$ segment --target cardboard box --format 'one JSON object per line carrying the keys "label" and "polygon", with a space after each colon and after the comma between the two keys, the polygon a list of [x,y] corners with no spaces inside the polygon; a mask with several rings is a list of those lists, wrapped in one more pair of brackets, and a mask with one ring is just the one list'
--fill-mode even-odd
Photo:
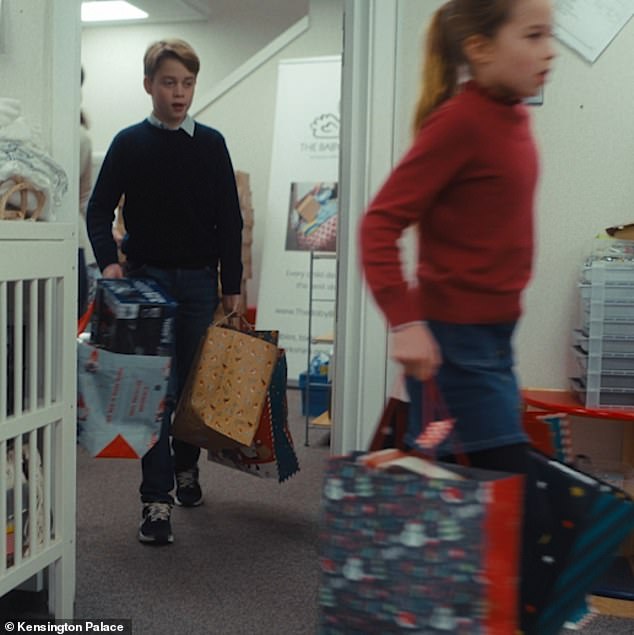
{"label": "cardboard box", "polygon": [[320,210],[320,204],[312,194],[308,194],[296,204],[295,208],[299,215],[307,222],[312,222],[317,216]]}
{"label": "cardboard box", "polygon": [[634,240],[634,223],[625,224],[606,228],[606,233],[611,237],[620,240]]}
{"label": "cardboard box", "polygon": [[172,354],[174,324],[177,304],[154,280],[142,278],[99,279],[95,301],[95,309],[91,324],[91,341],[95,345],[115,353],[168,356]]}

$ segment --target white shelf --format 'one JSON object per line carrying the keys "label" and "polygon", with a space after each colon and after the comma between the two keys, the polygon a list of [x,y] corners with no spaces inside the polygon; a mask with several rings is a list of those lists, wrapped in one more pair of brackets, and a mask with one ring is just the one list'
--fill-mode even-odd
{"label": "white shelf", "polygon": [[334,252],[322,252],[310,251],[309,281],[308,323],[307,344],[306,384],[303,390],[305,390],[305,406],[306,410],[305,421],[305,445],[309,446],[309,432],[310,428],[329,428],[332,422],[327,411],[316,417],[311,417],[310,412],[310,395],[311,391],[310,370],[311,361],[312,357],[313,345],[330,345],[334,344],[334,332],[313,336],[312,332],[313,328],[312,321],[313,307],[315,303],[324,302],[332,303],[336,302],[336,293],[331,297],[321,297],[315,298],[313,294],[314,280],[314,262],[317,260],[335,260],[337,256]]}

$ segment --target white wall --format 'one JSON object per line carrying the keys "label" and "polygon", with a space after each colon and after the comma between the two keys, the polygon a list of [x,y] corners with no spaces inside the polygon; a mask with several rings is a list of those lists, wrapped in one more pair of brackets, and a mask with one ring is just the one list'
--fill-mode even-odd
{"label": "white wall", "polygon": [[264,229],[267,208],[278,63],[281,59],[288,59],[337,54],[342,52],[342,23],[343,19],[342,0],[311,0],[310,29],[273,58],[198,116],[199,121],[219,128],[225,136],[236,167],[250,174],[255,220],[253,255],[254,265],[254,278],[248,288],[249,305],[257,304]]}
{"label": "white wall", "polygon": [[[534,278],[525,296],[525,313],[517,337],[518,369],[523,386],[565,387],[570,370],[570,351],[571,331],[577,320],[577,280],[580,268],[595,235],[608,226],[634,221],[634,68],[634,21],[631,21],[593,66],[562,44],[557,44],[558,57],[550,82],[546,87],[544,105],[533,109],[535,131],[541,151],[542,171],[537,204],[537,248]],[[399,76],[398,105],[401,115],[396,117],[396,142],[399,155],[409,141],[412,106],[417,96],[423,28],[432,12],[442,3],[437,0],[399,0]]]}
{"label": "white wall", "polygon": [[129,25],[104,27],[92,26],[82,28],[82,61],[86,75],[83,92],[83,106],[91,121],[91,133],[95,153],[104,153],[113,136],[122,128],[147,116],[150,109],[150,101],[142,86],[143,76],[143,54],[150,43],[166,37],[179,37],[190,42],[201,58],[201,68],[198,80],[198,92],[203,91],[221,80],[302,16],[302,3],[298,3],[298,13],[250,24],[247,16],[236,15],[235,19],[204,22],[187,22],[168,24]]}
{"label": "white wall", "polygon": [[[49,18],[46,11],[30,11],[35,2],[29,1],[21,14],[11,5],[3,7],[2,16],[2,47],[0,57],[0,74],[1,96],[19,99],[22,105],[22,113],[30,122],[41,130],[48,127],[45,122],[47,109],[47,104],[41,97],[41,86],[49,83],[49,66],[46,62],[48,53],[44,46],[24,46],[25,42],[44,39]],[[44,130],[47,137],[50,131]],[[27,15],[29,19],[20,19]]]}
{"label": "white wall", "polygon": [[[298,16],[292,15],[272,23],[235,22],[229,27],[218,28],[213,24],[182,23],[177,25],[129,26],[118,28],[84,28],[82,35],[82,60],[86,73],[82,105],[90,119],[94,153],[98,155],[105,152],[114,134],[121,128],[145,117],[150,109],[150,101],[142,86],[142,56],[148,44],[161,37],[180,37],[192,43],[201,58],[201,68],[197,88],[197,97],[208,91],[279,33],[281,26],[293,24]],[[253,259],[254,278],[249,283],[247,293],[250,306],[257,304],[261,259],[263,230],[266,220],[277,65],[280,59],[339,54],[342,49],[342,26],[343,0],[310,0],[310,28],[281,52],[195,117],[203,123],[217,128],[225,135],[235,168],[250,173],[253,205],[255,212]]]}
{"label": "white wall", "polygon": [[[79,0],[20,0],[20,2],[2,2],[0,30],[0,97],[10,97],[20,100],[22,114],[34,133],[36,142],[64,168],[69,180],[69,187],[60,207],[53,210],[58,221],[76,223],[78,182],[79,62],[78,42],[79,38]],[[77,81],[72,81],[75,68]],[[61,68],[69,72],[60,73]]]}

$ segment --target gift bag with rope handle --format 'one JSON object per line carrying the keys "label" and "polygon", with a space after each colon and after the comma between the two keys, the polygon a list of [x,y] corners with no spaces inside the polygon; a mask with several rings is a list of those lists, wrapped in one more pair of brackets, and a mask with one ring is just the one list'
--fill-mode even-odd
{"label": "gift bag with rope handle", "polygon": [[213,324],[208,329],[201,342],[196,359],[191,369],[184,389],[177,406],[171,431],[175,437],[206,449],[217,449],[251,445],[255,437],[278,355],[278,346],[255,333],[219,324]]}

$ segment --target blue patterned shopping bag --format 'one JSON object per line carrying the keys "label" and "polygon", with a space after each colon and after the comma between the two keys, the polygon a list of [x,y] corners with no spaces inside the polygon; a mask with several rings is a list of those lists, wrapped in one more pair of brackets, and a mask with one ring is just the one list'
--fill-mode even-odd
{"label": "blue patterned shopping bag", "polygon": [[[320,538],[321,585],[319,597],[320,617],[319,628],[322,635],[384,634],[389,633],[451,633],[461,635],[512,635],[517,629],[519,587],[520,533],[522,518],[523,477],[461,466],[429,462],[396,450],[387,450],[394,458],[388,470],[368,463],[368,458],[382,453],[358,453],[330,459],[324,476]],[[422,461],[433,469],[421,474],[393,462],[400,457]]]}

